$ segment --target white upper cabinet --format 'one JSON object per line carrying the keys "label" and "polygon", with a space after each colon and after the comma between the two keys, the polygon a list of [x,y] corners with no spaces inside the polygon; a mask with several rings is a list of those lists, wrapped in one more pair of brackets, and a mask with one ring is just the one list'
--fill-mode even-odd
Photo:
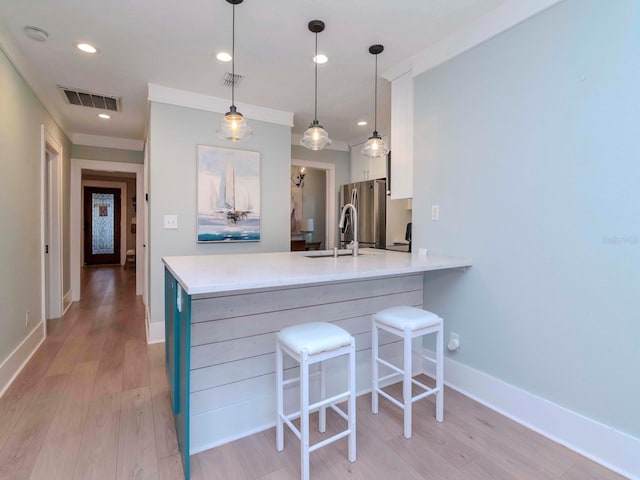
{"label": "white upper cabinet", "polygon": [[391,199],[413,198],[413,79],[412,72],[410,71],[392,80],[391,90]]}
{"label": "white upper cabinet", "polygon": [[352,146],[350,150],[351,156],[351,182],[356,182],[361,181],[366,179],[368,174],[369,168],[369,159],[362,154],[362,150],[365,144],[359,144],[361,145]]}
{"label": "white upper cabinet", "polygon": [[[351,181],[354,182],[372,179],[386,178],[387,174],[387,161],[386,156],[384,157],[372,159],[362,154],[362,150],[365,144],[364,143],[351,147]],[[389,144],[389,138],[386,136],[382,136],[385,143]]]}

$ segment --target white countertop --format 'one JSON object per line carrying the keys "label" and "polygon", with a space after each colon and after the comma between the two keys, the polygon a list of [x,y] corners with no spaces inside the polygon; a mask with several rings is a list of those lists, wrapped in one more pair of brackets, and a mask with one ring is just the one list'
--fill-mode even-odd
{"label": "white countertop", "polygon": [[316,258],[309,258],[308,255],[318,255],[332,253],[328,251],[316,251],[186,256],[175,256],[163,257],[163,262],[188,294],[193,295],[254,289],[370,278],[408,274],[436,270],[472,266],[468,260],[436,255],[420,256],[416,253],[412,254],[374,249],[361,249],[358,257],[348,256]]}

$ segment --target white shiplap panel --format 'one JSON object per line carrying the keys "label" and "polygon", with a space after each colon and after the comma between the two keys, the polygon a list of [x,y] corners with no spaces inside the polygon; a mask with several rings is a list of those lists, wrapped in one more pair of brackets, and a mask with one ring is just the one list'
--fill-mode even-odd
{"label": "white shiplap panel", "polygon": [[410,291],[382,296],[331,303],[240,317],[204,322],[192,325],[192,345],[196,346],[278,331],[285,327],[311,321],[333,321],[351,318],[363,315],[370,315],[389,306],[404,305],[420,305],[422,301],[422,291]]}
{"label": "white shiplap panel", "polygon": [[[194,392],[235,382],[245,379],[262,375],[273,372],[275,368],[275,353],[266,354],[250,357],[200,368],[191,371],[191,391]],[[368,334],[371,330],[371,316],[367,315],[338,321],[333,323],[345,329],[352,335],[356,336],[356,342],[357,348],[371,348],[371,337],[357,337],[361,334]],[[286,369],[298,364],[291,357],[285,356],[284,363]],[[382,344],[386,338],[386,332],[381,332]]]}
{"label": "white shiplap panel", "polygon": [[[257,377],[250,378],[214,388],[191,393],[191,411],[194,416],[207,411],[224,408],[235,403],[243,403],[256,396],[275,397],[276,385],[274,368],[271,373]],[[356,352],[356,388],[358,392],[364,392],[370,390],[371,385],[371,349],[366,349]],[[346,357],[342,358],[332,359],[327,369],[328,375],[327,389],[329,394],[344,390],[346,383]],[[399,341],[381,347],[381,352],[384,357],[400,363],[402,356],[402,345]],[[317,397],[319,390],[319,375],[311,375],[310,380],[310,393],[312,398]],[[287,393],[287,403],[293,405],[298,397],[297,387],[293,386]],[[286,377],[297,372],[291,371]],[[311,372],[316,372],[318,368],[314,368]],[[415,362],[419,368],[419,362]]]}
{"label": "white shiplap panel", "polygon": [[[271,353],[252,357],[244,357],[237,360],[218,364],[192,370],[191,377],[191,392],[195,392],[267,374],[275,372],[275,342]],[[356,342],[356,351],[364,350],[371,351],[371,335],[369,331],[357,334],[353,334]],[[380,332],[380,344],[384,345],[400,341],[387,332]],[[290,368],[298,364],[285,354],[285,368]]]}
{"label": "white shiplap panel", "polygon": [[[226,363],[251,357],[264,355],[275,352],[275,342],[276,332],[266,334],[247,337],[232,340],[193,347],[191,350],[191,366],[192,370],[222,363]],[[356,342],[356,349],[370,348],[371,344],[370,330],[363,333],[354,335]],[[380,340],[381,344],[387,343],[397,338],[386,332],[380,332]]]}
{"label": "white shiplap panel", "polygon": [[[224,363],[191,371],[191,392],[195,392],[206,389],[212,388],[275,372],[275,352],[270,354],[247,358],[232,362]],[[296,374],[298,363],[289,356],[285,356],[284,361],[284,365],[286,370],[285,377],[289,375],[293,376],[298,375]],[[315,370],[317,366],[312,366],[311,371]]]}
{"label": "white shiplap panel", "polygon": [[255,292],[242,295],[229,295],[194,299],[192,303],[192,323],[257,314],[262,313],[325,304],[370,297],[374,297],[416,290],[422,290],[423,276],[421,275],[376,279],[357,282],[345,282],[285,289]]}

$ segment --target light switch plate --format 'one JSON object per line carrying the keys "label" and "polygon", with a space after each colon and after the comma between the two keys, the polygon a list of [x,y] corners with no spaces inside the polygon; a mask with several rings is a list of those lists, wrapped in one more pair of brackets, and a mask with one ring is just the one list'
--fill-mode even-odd
{"label": "light switch plate", "polygon": [[178,227],[178,216],[176,215],[164,215],[164,218],[163,223],[164,229],[177,229]]}
{"label": "light switch plate", "polygon": [[432,209],[431,212],[432,216],[432,220],[439,220],[440,215],[439,210],[439,205],[432,205]]}

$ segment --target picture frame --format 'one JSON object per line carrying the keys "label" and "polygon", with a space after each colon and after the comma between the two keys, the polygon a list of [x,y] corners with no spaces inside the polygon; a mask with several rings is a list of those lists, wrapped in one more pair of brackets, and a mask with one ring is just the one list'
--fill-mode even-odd
{"label": "picture frame", "polygon": [[197,145],[197,243],[247,242],[260,241],[261,235],[261,190],[260,153],[258,152],[203,145]]}

